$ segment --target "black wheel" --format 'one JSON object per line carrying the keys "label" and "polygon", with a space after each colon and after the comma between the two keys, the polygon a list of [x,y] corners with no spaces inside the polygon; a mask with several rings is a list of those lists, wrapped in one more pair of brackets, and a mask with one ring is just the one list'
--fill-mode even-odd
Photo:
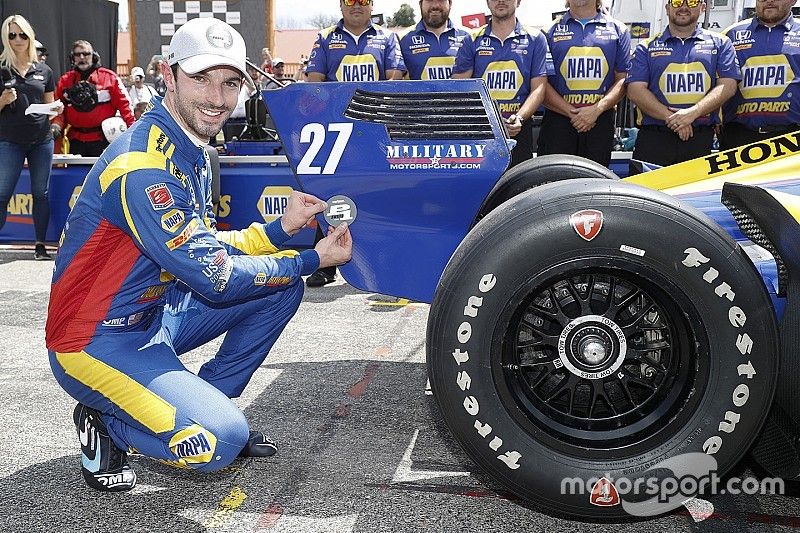
{"label": "black wheel", "polygon": [[528,160],[507,170],[500,178],[488,195],[480,209],[478,219],[483,217],[504,202],[532,188],[548,183],[580,178],[595,178],[617,180],[618,178],[611,170],[591,160],[576,156],[552,155],[546,155]]}
{"label": "black wheel", "polygon": [[434,395],[451,430],[472,459],[506,489],[552,512],[590,518],[667,513],[700,489],[689,484],[660,504],[645,482],[654,483],[655,490],[671,479],[725,473],[743,456],[758,433],[771,402],[777,373],[777,336],[773,310],[761,279],[744,252],[712,221],[663,194],[621,182],[601,180],[577,180],[546,185],[519,195],[481,221],[461,244],[445,270],[432,305],[427,334],[428,368]]}

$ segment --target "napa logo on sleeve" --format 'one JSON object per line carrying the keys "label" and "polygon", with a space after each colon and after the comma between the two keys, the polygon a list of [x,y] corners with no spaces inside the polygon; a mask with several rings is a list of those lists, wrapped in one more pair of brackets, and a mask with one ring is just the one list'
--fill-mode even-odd
{"label": "napa logo on sleeve", "polygon": [[448,79],[451,77],[455,60],[455,56],[446,56],[442,57],[430,57],[427,61],[421,75],[421,80],[435,80]]}
{"label": "napa logo on sleeve", "polygon": [[522,86],[523,80],[523,76],[518,67],[516,62],[512,60],[505,61],[494,61],[488,65],[482,77],[488,86],[490,95],[494,100],[510,100],[514,98]]}
{"label": "napa logo on sleeve", "polygon": [[772,98],[780,97],[795,78],[795,74],[785,55],[778,55],[754,56],[747,59],[742,67],[742,79],[739,84],[742,95],[745,99]]}
{"label": "napa logo on sleeve", "polygon": [[185,214],[180,209],[172,209],[161,216],[161,225],[164,230],[173,233],[182,225],[185,220]]}
{"label": "napa logo on sleeve", "polygon": [[266,186],[263,190],[259,200],[258,208],[265,222],[271,222],[277,219],[283,215],[288,204],[288,200],[292,192],[292,188],[288,186]]}
{"label": "napa logo on sleeve", "polygon": [[560,65],[560,72],[566,82],[568,89],[572,91],[596,91],[600,89],[609,72],[609,66],[605,56],[599,47],[571,47]]}
{"label": "napa logo on sleeve", "polygon": [[659,81],[659,87],[668,104],[678,105],[695,104],[711,89],[711,77],[701,62],[697,61],[689,63],[675,63],[668,65],[662,74]]}
{"label": "napa logo on sleeve", "polygon": [[370,54],[364,54],[362,55],[350,55],[343,58],[337,70],[336,75],[337,81],[348,82],[358,82],[377,81],[380,79],[378,65],[374,56]]}

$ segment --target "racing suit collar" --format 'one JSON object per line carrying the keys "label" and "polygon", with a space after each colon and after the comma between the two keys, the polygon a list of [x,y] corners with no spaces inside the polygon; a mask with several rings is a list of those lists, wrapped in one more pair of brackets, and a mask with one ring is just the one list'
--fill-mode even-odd
{"label": "racing suit collar", "polygon": [[[525,32],[522,24],[517,17],[515,20],[515,27],[512,33],[506,37],[503,41],[517,37],[521,36]],[[493,32],[491,21],[486,27],[484,34],[494,38],[499,39]]]}
{"label": "racing suit collar", "polygon": [[[415,33],[425,32],[430,33],[434,33],[429,31],[425,25],[424,21],[420,20],[415,29]],[[448,32],[455,31],[455,27],[451,19],[447,19],[447,29],[441,34],[443,35]]]}
{"label": "racing suit collar", "polygon": [[[776,24],[773,28],[782,27],[787,31],[791,30],[795,21],[791,10],[787,17],[782,21]],[[754,16],[751,23],[750,28],[753,30],[760,26],[767,28],[769,28],[759,20],[757,16]]]}
{"label": "racing suit collar", "polygon": [[[608,20],[605,15],[601,12],[597,11],[595,16],[586,24],[595,22],[602,24],[607,24]],[[566,23],[570,20],[577,20],[572,14],[571,10],[567,10],[562,19],[562,23]]]}
{"label": "racing suit collar", "polygon": [[203,159],[205,152],[202,147],[206,144],[194,136],[190,136],[189,132],[183,129],[171,112],[164,104],[162,96],[156,96],[151,99],[152,108],[147,112],[146,116],[151,117],[154,122],[161,126],[165,133],[176,147],[175,153],[186,154],[197,153],[197,161],[192,162],[199,164],[200,160]]}
{"label": "racing suit collar", "polygon": [[[703,29],[698,27],[693,31],[692,35],[682,40],[704,40],[709,36],[705,33]],[[663,31],[659,38],[660,41],[665,42],[672,38],[681,39],[673,36],[670,31],[668,25]]]}
{"label": "racing suit collar", "polygon": [[360,34],[361,35],[356,35],[351,32],[345,28],[344,24],[344,20],[342,17],[339,21],[336,26],[338,30],[349,35],[354,38],[356,44],[360,38],[360,37],[371,32],[377,35],[377,31],[374,24],[370,24],[365,31]]}

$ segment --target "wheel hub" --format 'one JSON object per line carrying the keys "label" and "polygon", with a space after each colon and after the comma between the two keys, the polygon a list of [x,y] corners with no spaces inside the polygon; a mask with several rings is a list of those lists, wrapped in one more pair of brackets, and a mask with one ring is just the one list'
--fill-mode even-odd
{"label": "wheel hub", "polygon": [[598,315],[587,315],[572,319],[560,334],[557,347],[559,359],[563,366],[573,374],[584,379],[602,379],[614,373],[623,364],[627,350],[627,340],[621,328],[613,321],[606,317]]}

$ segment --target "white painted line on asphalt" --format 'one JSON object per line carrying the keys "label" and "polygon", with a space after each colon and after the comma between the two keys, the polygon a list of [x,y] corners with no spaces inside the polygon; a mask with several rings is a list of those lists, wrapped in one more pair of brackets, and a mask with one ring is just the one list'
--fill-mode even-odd
{"label": "white painted line on asphalt", "polygon": [[695,523],[701,522],[712,516],[715,510],[713,503],[707,500],[696,497],[684,502],[684,506],[686,507]]}
{"label": "white painted line on asphalt", "polygon": [[428,479],[444,477],[450,477],[469,476],[471,472],[457,471],[428,471],[420,470],[414,471],[412,468],[413,462],[411,458],[412,453],[419,435],[420,430],[416,429],[406,450],[398,466],[391,482],[392,483],[413,482]]}
{"label": "white painted line on asphalt", "polygon": [[258,533],[352,533],[359,515],[357,514],[351,514],[320,518],[314,518],[302,516],[284,515],[277,521],[275,525],[269,528],[260,528],[253,530]]}

